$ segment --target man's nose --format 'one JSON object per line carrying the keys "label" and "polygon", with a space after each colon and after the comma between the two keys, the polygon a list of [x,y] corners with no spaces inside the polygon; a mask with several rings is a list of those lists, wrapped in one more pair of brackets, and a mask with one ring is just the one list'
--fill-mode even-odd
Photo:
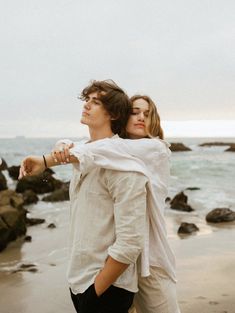
{"label": "man's nose", "polygon": [[91,107],[90,103],[88,102],[90,101],[88,101],[84,103],[83,107],[87,110],[89,110]]}

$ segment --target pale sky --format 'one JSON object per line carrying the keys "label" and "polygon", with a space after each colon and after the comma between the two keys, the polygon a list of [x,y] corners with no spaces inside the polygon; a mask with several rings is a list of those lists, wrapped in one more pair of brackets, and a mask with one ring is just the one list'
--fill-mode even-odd
{"label": "pale sky", "polygon": [[113,78],[130,96],[136,93],[144,93],[150,95],[156,103],[162,119],[166,135],[173,136],[235,136],[235,88],[234,84],[235,74],[235,0],[179,0],[175,1],[157,0],[42,0],[0,0],[0,137],[10,137],[18,135],[45,137],[55,136],[60,137],[85,135],[87,129],[79,124],[82,105],[76,97],[92,78],[99,80]]}

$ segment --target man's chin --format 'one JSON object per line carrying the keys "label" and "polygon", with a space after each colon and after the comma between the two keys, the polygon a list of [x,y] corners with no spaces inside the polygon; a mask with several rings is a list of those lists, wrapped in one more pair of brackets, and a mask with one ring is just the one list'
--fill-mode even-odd
{"label": "man's chin", "polygon": [[80,121],[81,124],[87,125],[87,124],[86,120],[82,117]]}

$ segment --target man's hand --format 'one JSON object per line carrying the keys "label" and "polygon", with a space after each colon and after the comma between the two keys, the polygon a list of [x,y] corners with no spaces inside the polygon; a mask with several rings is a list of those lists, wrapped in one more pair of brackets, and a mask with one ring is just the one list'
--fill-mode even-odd
{"label": "man's hand", "polygon": [[51,155],[55,162],[57,162],[61,164],[66,164],[70,162],[70,153],[69,149],[73,147],[74,145],[73,143],[69,144],[63,143],[57,143],[51,153]]}
{"label": "man's hand", "polygon": [[22,179],[24,177],[28,176],[32,176],[37,175],[43,172],[45,169],[44,161],[42,156],[30,156],[28,157],[27,157],[22,161],[19,173],[19,175],[18,179]]}
{"label": "man's hand", "polygon": [[104,266],[104,267],[95,278],[94,287],[96,294],[98,297],[102,295],[117,279],[128,267],[130,265],[119,262],[111,257],[112,256],[108,256],[108,257]]}

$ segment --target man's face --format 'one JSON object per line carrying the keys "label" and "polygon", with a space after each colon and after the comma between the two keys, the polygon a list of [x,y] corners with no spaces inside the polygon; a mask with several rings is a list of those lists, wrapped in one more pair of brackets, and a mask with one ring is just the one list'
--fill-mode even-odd
{"label": "man's face", "polygon": [[86,99],[84,104],[83,109],[81,120],[81,123],[86,125],[91,128],[98,129],[105,127],[110,127],[111,125],[111,118],[109,114],[105,109],[103,106],[102,102],[99,100],[99,96],[97,92],[92,92],[94,93],[89,94]]}

